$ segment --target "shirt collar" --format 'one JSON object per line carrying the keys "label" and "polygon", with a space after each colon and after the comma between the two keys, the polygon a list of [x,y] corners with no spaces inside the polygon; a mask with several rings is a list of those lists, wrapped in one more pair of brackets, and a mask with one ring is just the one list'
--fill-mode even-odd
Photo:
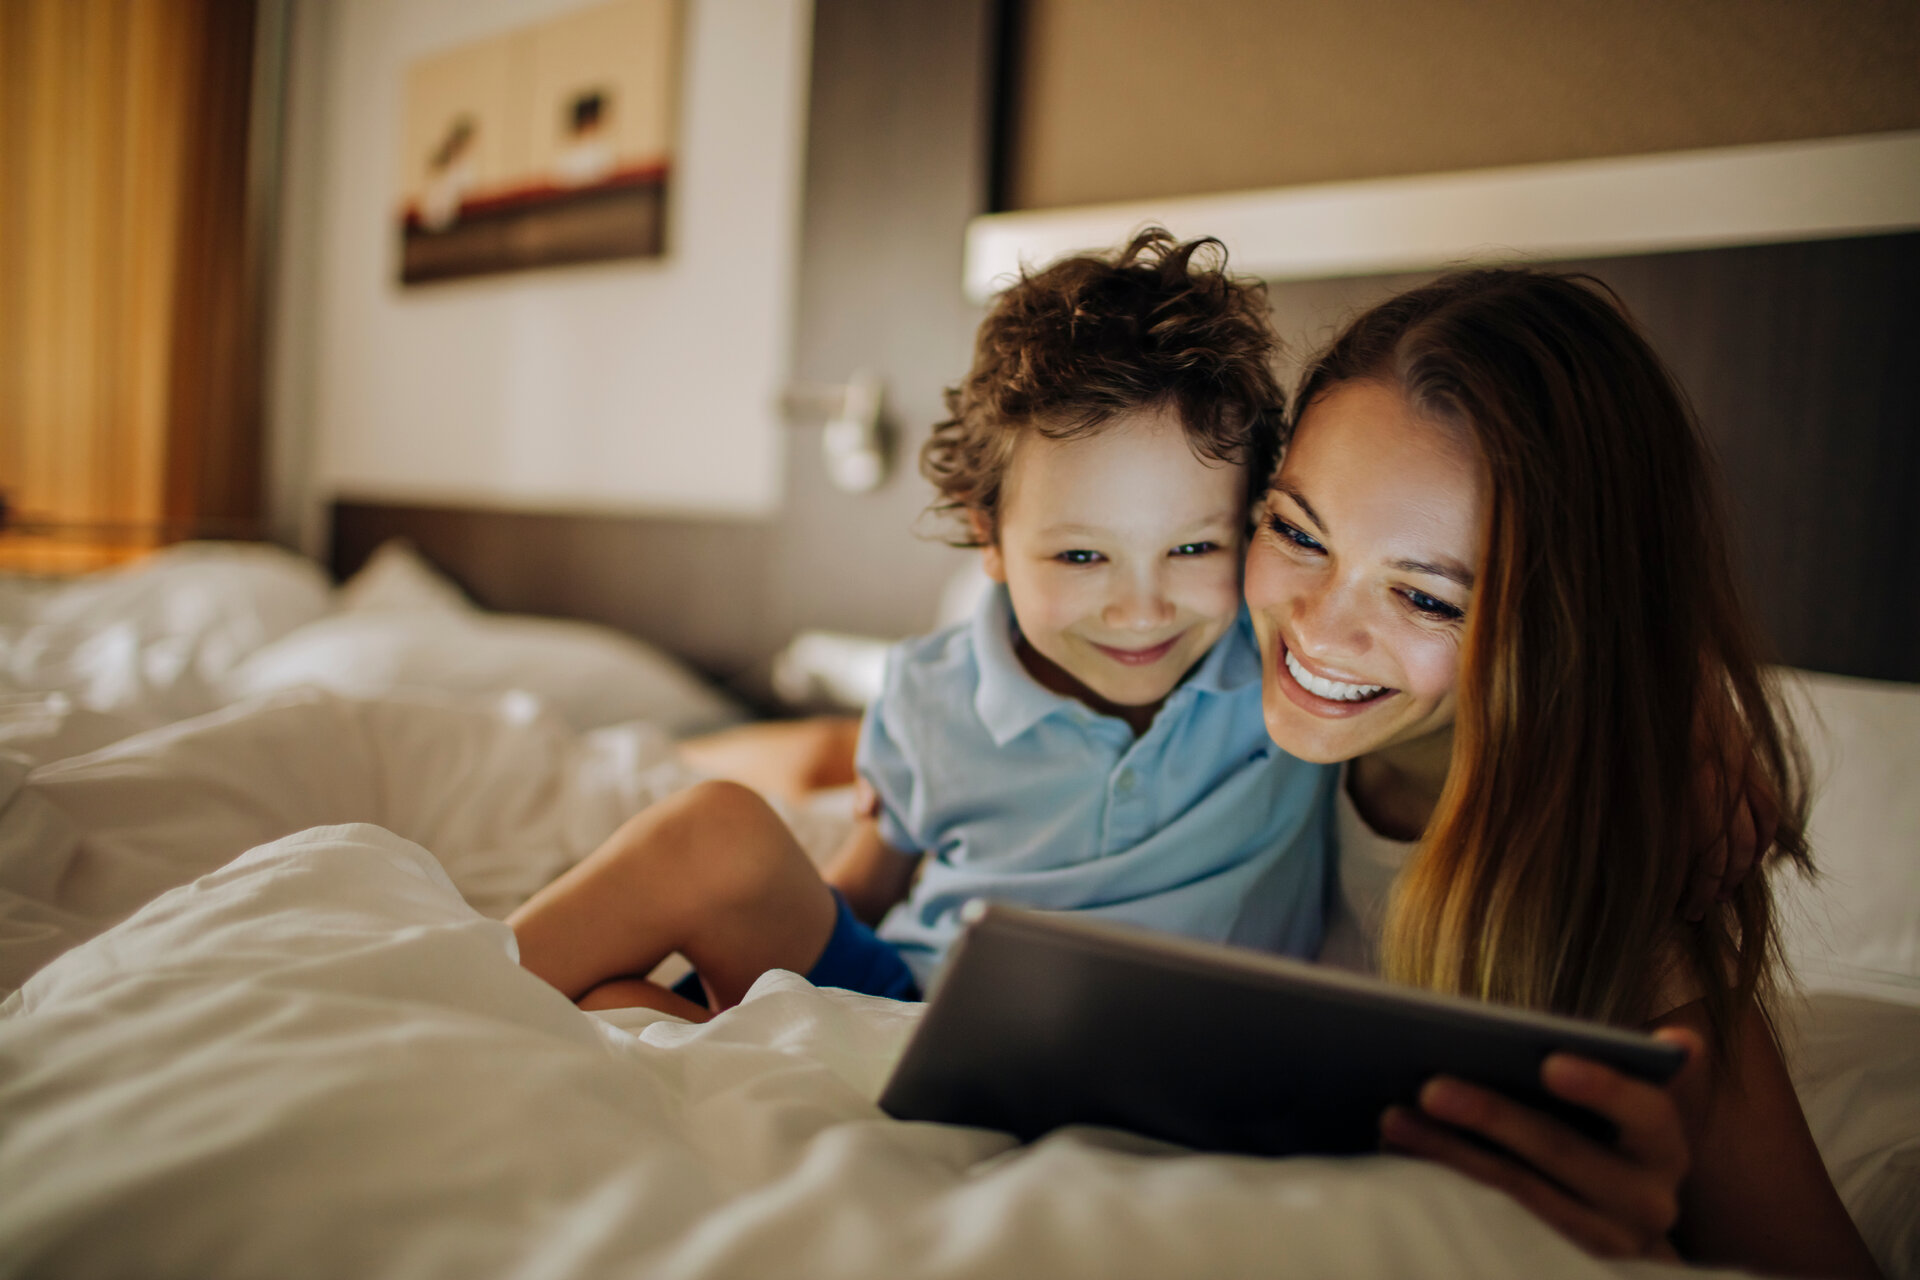
{"label": "shirt collar", "polygon": [[1078,704],[1075,700],[1045,689],[1026,672],[1015,651],[1016,628],[1007,587],[997,582],[981,599],[971,621],[973,647],[979,675],[974,701],[976,712],[997,745],[1004,745],[1050,714]]}
{"label": "shirt collar", "polygon": [[1260,683],[1263,674],[1262,661],[1247,607],[1242,604],[1234,621],[1180,687],[1218,694],[1231,693],[1248,685]]}
{"label": "shirt collar", "polygon": [[[975,711],[997,745],[1004,745],[1050,715],[1082,706],[1076,699],[1045,689],[1026,672],[1015,651],[1016,626],[1006,585],[998,584],[983,594],[971,620],[971,637],[979,675],[974,701]],[[1243,604],[1234,622],[1168,700],[1173,701],[1186,690],[1212,694],[1229,693],[1261,680],[1262,666],[1248,613]]]}

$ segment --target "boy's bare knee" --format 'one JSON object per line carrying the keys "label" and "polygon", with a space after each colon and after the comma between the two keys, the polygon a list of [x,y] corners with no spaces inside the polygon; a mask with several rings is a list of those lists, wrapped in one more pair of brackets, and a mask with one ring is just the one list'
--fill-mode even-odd
{"label": "boy's bare knee", "polygon": [[675,807],[661,818],[661,831],[670,835],[677,872],[700,885],[700,898],[716,907],[757,900],[782,874],[794,843],[783,821],[765,800],[751,788],[728,781],[709,781],[695,785],[664,803]]}
{"label": "boy's bare knee", "polygon": [[626,821],[613,838],[612,842],[632,846],[662,848],[676,844],[698,844],[705,837],[722,835],[736,826],[756,821],[759,810],[773,816],[765,801],[752,789],[730,781],[710,780],[699,782],[658,801]]}
{"label": "boy's bare knee", "polygon": [[769,831],[785,831],[784,823],[761,794],[748,786],[728,780],[711,780],[697,783],[672,799],[680,805],[679,820],[689,825],[699,835],[717,840],[764,838]]}

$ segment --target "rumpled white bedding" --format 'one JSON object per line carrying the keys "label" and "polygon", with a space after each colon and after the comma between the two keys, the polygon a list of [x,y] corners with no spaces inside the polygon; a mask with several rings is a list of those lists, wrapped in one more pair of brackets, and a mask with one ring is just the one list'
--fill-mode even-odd
{"label": "rumpled white bedding", "polygon": [[[472,903],[497,914],[590,848],[633,809],[690,778],[660,736],[635,727],[579,735],[524,697],[484,705],[422,696],[364,701],[310,689],[180,723],[29,773],[18,764],[0,775],[0,976],[25,985],[0,1011],[0,1275],[659,1275],[1606,1274],[1512,1206],[1441,1171],[1390,1160],[1269,1162],[1153,1153],[1113,1134],[1068,1134],[1018,1152],[989,1135],[886,1122],[871,1105],[918,1008],[815,990],[791,975],[771,975],[744,1005],[701,1029],[632,1013],[610,1022],[583,1014],[513,964],[511,936]],[[1879,1247],[1893,1274],[1920,1274],[1920,1249],[1903,1199],[1920,1181],[1913,1100],[1920,1099],[1920,1011],[1880,1001],[1817,998],[1796,1057],[1816,1132],[1849,1202],[1880,1214]]]}
{"label": "rumpled white bedding", "polygon": [[[1075,1132],[1017,1151],[991,1135],[886,1121],[871,1104],[919,1008],[815,990],[793,975],[769,975],[742,1006],[700,1029],[643,1014],[589,1017],[517,968],[500,916],[648,802],[693,780],[660,721],[577,732],[617,705],[706,712],[646,654],[605,649],[610,666],[554,673],[548,637],[499,631],[499,662],[439,660],[490,623],[414,557],[395,551],[339,593],[274,553],[192,548],[64,597],[15,581],[0,588],[0,991],[21,988],[0,1007],[0,1276],[1209,1275],[1612,1275],[1504,1200],[1442,1171],[1395,1160],[1265,1162],[1169,1153],[1114,1134]],[[1819,678],[1808,687],[1832,730],[1823,761],[1841,774],[1814,826],[1828,882],[1792,893],[1788,949],[1823,987],[1791,1012],[1795,1080],[1835,1180],[1890,1275],[1920,1275],[1920,1010],[1913,846],[1920,692]],[[831,845],[845,818],[799,813],[803,843]],[[380,696],[352,697],[302,684],[313,673]],[[616,676],[629,702],[599,696],[595,682]]]}
{"label": "rumpled white bedding", "polygon": [[580,730],[640,719],[670,733],[690,733],[736,722],[742,709],[674,659],[630,636],[584,622],[493,614],[479,609],[410,546],[397,542],[381,547],[358,574],[336,592],[317,565],[275,547],[253,544],[186,542],[123,568],[60,583],[0,574],[0,747],[42,763],[91,750],[133,733],[206,713],[235,702],[313,685],[362,696],[418,691],[488,696],[511,690],[524,691]]}
{"label": "rumpled white bedding", "polygon": [[434,847],[469,901],[486,914],[503,915],[602,841],[626,817],[699,776],[678,761],[665,734],[641,723],[579,735],[531,699],[510,693],[488,702],[415,693],[366,701],[308,688],[270,696],[123,740],[91,754],[40,767],[28,786],[26,763],[0,754],[0,991],[11,989],[52,956],[104,929],[160,893],[220,867],[246,850],[307,827],[357,821],[381,826]]}
{"label": "rumpled white bedding", "polygon": [[888,1121],[872,1102],[920,1007],[814,989],[792,974],[768,974],[744,1004],[702,1027],[630,1013],[622,1025],[585,1014],[516,966],[510,932],[471,909],[431,854],[376,826],[328,826],[281,839],[171,893],[40,971],[0,1011],[0,1272],[30,1276],[279,1277],[926,1276],[1608,1276],[1625,1272],[1587,1258],[1505,1198],[1438,1169],[1395,1159],[1266,1161],[1157,1152],[1112,1134],[1068,1132],[1021,1151],[985,1132]]}

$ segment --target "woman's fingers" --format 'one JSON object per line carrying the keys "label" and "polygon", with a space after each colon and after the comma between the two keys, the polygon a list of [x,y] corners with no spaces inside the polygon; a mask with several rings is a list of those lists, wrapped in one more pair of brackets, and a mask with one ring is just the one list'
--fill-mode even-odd
{"label": "woman's fingers", "polygon": [[[1431,1082],[1420,1092],[1420,1107],[1435,1119],[1489,1139],[1643,1241],[1665,1236],[1678,1217],[1677,1190],[1680,1175],[1669,1168],[1673,1153],[1663,1151],[1660,1161],[1644,1160],[1593,1141],[1552,1117],[1495,1093],[1442,1077]],[[1640,1110],[1647,1100],[1610,1098],[1611,1112],[1582,1099],[1582,1103],[1622,1124],[1614,1111]],[[1565,1058],[1568,1072],[1588,1067],[1614,1076],[1601,1066]],[[1680,1139],[1678,1160],[1684,1165],[1686,1144]],[[1643,1141],[1658,1142],[1656,1134],[1641,1134]],[[1601,1089],[1592,1084],[1586,1093],[1596,1097]]]}
{"label": "woman's fingers", "polygon": [[[1690,1161],[1688,1144],[1671,1087],[1651,1084],[1592,1061],[1565,1054],[1550,1055],[1542,1069],[1542,1083],[1555,1095],[1606,1117],[1618,1128],[1617,1150],[1640,1166],[1671,1176],[1676,1182],[1686,1174]],[[1702,1060],[1704,1046],[1697,1035],[1687,1028],[1671,1027],[1656,1032],[1656,1038],[1684,1047],[1689,1058],[1683,1074]]]}
{"label": "woman's fingers", "polygon": [[[1688,1143],[1671,1087],[1657,1086],[1586,1059],[1556,1053],[1542,1067],[1542,1082],[1552,1094],[1609,1119],[1619,1132],[1616,1145],[1596,1142],[1544,1113],[1491,1091],[1445,1077],[1429,1081],[1419,1096],[1420,1112],[1394,1107],[1381,1121],[1387,1145],[1437,1161],[1506,1192],[1592,1252],[1609,1255],[1672,1256],[1668,1235],[1679,1218],[1679,1189],[1690,1163]],[[1697,1070],[1703,1051],[1697,1034],[1669,1027],[1655,1034],[1688,1050],[1688,1070]],[[1484,1139],[1502,1150],[1491,1151],[1462,1135]]]}
{"label": "woman's fingers", "polygon": [[1608,1257],[1643,1256],[1649,1252],[1648,1242],[1637,1233],[1579,1201],[1521,1164],[1471,1143],[1407,1108],[1394,1106],[1383,1115],[1381,1125],[1384,1146],[1450,1167],[1466,1176],[1508,1194],[1535,1215],[1591,1253]]}

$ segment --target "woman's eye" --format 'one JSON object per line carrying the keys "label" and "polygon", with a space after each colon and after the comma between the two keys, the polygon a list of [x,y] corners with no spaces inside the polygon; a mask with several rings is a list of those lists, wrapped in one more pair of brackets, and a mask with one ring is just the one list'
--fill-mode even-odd
{"label": "woman's eye", "polygon": [[1270,530],[1279,537],[1305,550],[1320,551],[1325,550],[1313,537],[1276,515],[1268,514],[1267,523]]}
{"label": "woman's eye", "polygon": [[1404,593],[1407,600],[1418,612],[1438,620],[1454,621],[1464,617],[1464,610],[1417,590],[1409,590]]}
{"label": "woman's eye", "polygon": [[1072,565],[1088,565],[1096,563],[1102,558],[1099,552],[1089,550],[1075,549],[1061,552],[1056,554],[1055,559],[1064,563]]}
{"label": "woman's eye", "polygon": [[1212,541],[1198,541],[1178,545],[1171,549],[1170,554],[1177,557],[1186,557],[1204,555],[1219,549],[1219,544]]}

